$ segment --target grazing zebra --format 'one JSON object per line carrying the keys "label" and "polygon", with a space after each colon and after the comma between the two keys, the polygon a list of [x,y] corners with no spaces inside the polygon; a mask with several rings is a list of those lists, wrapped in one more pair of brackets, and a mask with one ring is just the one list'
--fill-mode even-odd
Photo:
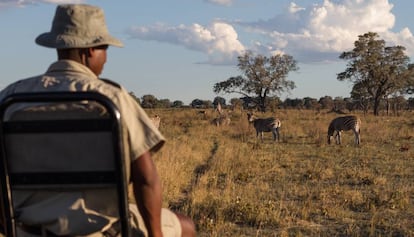
{"label": "grazing zebra", "polygon": [[231,119],[229,117],[224,115],[219,115],[221,116],[217,117],[212,120],[212,124],[217,126],[218,127],[222,125],[227,126],[225,125],[230,125]]}
{"label": "grazing zebra", "polygon": [[331,137],[334,136],[335,131],[336,133],[335,137],[336,139],[336,144],[341,144],[341,132],[344,131],[352,130],[354,132],[355,138],[355,144],[359,145],[360,143],[360,130],[361,122],[359,118],[355,116],[341,116],[343,117],[338,117],[332,120],[329,126],[328,131],[328,144],[332,143],[331,142]]}
{"label": "grazing zebra", "polygon": [[258,138],[260,134],[261,141],[263,141],[264,134],[262,133],[267,132],[272,132],[273,138],[273,140],[280,140],[279,128],[281,127],[281,123],[279,119],[273,117],[263,118],[256,118],[253,114],[249,113],[247,113],[249,123],[253,123],[253,124],[256,131],[256,135]]}

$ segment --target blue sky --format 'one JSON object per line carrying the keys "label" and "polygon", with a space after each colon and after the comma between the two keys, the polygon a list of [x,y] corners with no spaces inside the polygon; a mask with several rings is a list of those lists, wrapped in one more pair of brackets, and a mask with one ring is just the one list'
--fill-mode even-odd
{"label": "blue sky", "polygon": [[35,45],[34,40],[40,33],[49,32],[56,5],[60,3],[86,3],[102,7],[105,11],[107,24],[110,32],[124,42],[125,48],[109,48],[108,59],[102,76],[118,82],[139,97],[150,93],[159,99],[181,100],[187,105],[194,99],[213,100],[215,96],[222,96],[228,100],[239,95],[215,94],[212,89],[214,84],[234,76],[241,75],[236,66],[237,56],[246,50],[268,56],[278,53],[285,53],[291,55],[298,61],[299,71],[290,73],[287,78],[295,82],[296,88],[290,92],[279,95],[282,99],[288,98],[302,98],[308,96],[318,99],[326,95],[334,97],[349,97],[351,86],[348,82],[341,82],[336,79],[336,74],[345,70],[346,62],[338,58],[341,52],[351,50],[358,36],[369,31],[377,32],[390,45],[401,45],[407,48],[406,53],[410,58],[414,58],[414,38],[412,34],[414,27],[414,1],[408,0],[252,0],[185,0],[163,1],[155,0],[147,1],[125,0],[120,1],[106,0],[95,1],[35,0],[0,0],[0,27],[1,31],[0,68],[2,75],[0,89],[15,80],[43,73],[56,58],[55,50]]}

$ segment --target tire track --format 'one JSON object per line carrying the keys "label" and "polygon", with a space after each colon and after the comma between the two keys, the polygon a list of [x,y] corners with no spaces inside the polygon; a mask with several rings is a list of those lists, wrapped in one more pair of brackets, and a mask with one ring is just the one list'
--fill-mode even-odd
{"label": "tire track", "polygon": [[184,188],[181,192],[183,197],[175,201],[171,201],[169,204],[169,208],[174,211],[181,211],[185,209],[191,209],[190,204],[191,206],[191,194],[196,186],[197,186],[202,176],[208,172],[210,170],[212,161],[213,161],[216,155],[219,145],[217,141],[215,141],[214,140],[212,149],[211,149],[209,157],[205,160],[205,162],[195,167],[192,178],[188,186]]}

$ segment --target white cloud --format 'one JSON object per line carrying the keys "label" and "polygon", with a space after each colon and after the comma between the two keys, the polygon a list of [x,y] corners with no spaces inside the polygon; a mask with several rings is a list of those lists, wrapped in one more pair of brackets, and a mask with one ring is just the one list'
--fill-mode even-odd
{"label": "white cloud", "polygon": [[301,11],[306,9],[302,7],[299,7],[296,3],[292,2],[290,3],[289,12],[293,14],[300,11]]}
{"label": "white cloud", "polygon": [[381,37],[387,42],[391,42],[393,46],[394,45],[401,45],[405,47],[406,49],[406,54],[413,56],[414,54],[414,37],[410,30],[408,28],[404,28],[399,32],[396,33],[388,31],[389,32],[382,32]]}
{"label": "white cloud", "polygon": [[231,25],[223,22],[216,21],[207,27],[205,27],[199,24],[192,24],[191,26],[181,25],[175,27],[167,26],[163,24],[158,24],[147,27],[132,27],[128,32],[132,37],[144,40],[153,40],[161,42],[165,42],[183,46],[188,49],[203,52],[207,54],[209,58],[209,63],[215,64],[228,63],[233,62],[240,53],[245,50],[244,46],[239,42],[237,33]]}
{"label": "white cloud", "polygon": [[[321,3],[304,6],[300,6],[293,2],[288,6],[286,10],[270,19],[251,22],[244,22],[240,20],[228,21],[214,21],[208,27],[199,24],[172,26],[168,26],[160,24],[147,27],[135,27],[130,30],[129,34],[136,38],[147,40],[152,40],[180,45],[188,49],[207,53],[209,63],[228,63],[235,62],[237,56],[247,49],[265,55],[271,55],[282,52],[291,55],[300,62],[323,62],[339,60],[339,54],[352,48],[359,35],[369,32],[376,32],[390,45],[402,45],[406,47],[408,55],[414,55],[414,37],[408,28],[404,29],[399,32],[392,32],[395,22],[395,17],[392,12],[393,6],[388,0],[325,0]],[[250,37],[251,45],[243,45],[239,35]],[[223,4],[232,2],[229,0],[204,0]],[[239,32],[236,32],[236,25]]]}
{"label": "white cloud", "polygon": [[[328,60],[334,60],[338,58],[340,52],[347,50],[353,47],[353,43],[358,39],[358,35],[371,31],[372,32],[383,33],[388,32],[393,28],[395,21],[395,17],[391,12],[393,5],[386,0],[342,0],[336,1],[324,0],[322,4],[315,4],[305,7],[301,7],[292,2],[285,14],[275,16],[275,17],[266,21],[251,22],[238,23],[242,26],[260,33],[268,37],[269,41],[261,44],[267,44],[267,47],[262,47],[260,53],[266,53],[263,49],[268,48],[284,51],[301,60],[323,61]],[[396,36],[396,38],[401,38],[401,36]],[[310,57],[311,53],[315,57]]]}

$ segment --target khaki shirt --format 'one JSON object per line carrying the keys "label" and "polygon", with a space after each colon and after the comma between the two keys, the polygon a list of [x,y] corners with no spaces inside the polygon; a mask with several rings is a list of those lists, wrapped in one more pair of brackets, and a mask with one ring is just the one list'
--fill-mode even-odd
{"label": "khaki shirt", "polygon": [[[128,178],[130,178],[130,163],[147,151],[155,152],[162,147],[165,141],[164,137],[154,126],[152,122],[145,112],[131,95],[121,86],[115,83],[101,80],[88,68],[83,65],[71,60],[61,60],[52,64],[45,74],[18,81],[10,85],[0,92],[0,100],[12,93],[27,92],[76,91],[94,91],[105,95],[113,101],[120,111],[123,122],[126,127],[130,151],[126,161]],[[36,225],[41,225],[56,234],[67,235],[80,235],[102,230],[109,227],[114,220],[111,216],[111,212],[105,209],[106,205],[116,194],[101,193],[98,189],[88,192],[81,192],[62,195],[55,193],[38,195],[25,192],[16,194],[14,198],[14,204],[20,213],[20,220],[27,224]]]}

